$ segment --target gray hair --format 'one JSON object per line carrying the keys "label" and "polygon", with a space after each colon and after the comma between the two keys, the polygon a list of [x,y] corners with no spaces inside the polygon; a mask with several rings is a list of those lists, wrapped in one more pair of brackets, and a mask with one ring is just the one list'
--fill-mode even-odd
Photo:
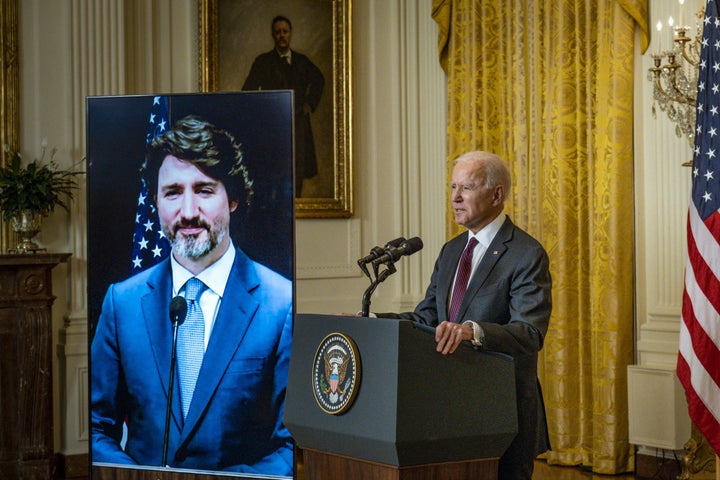
{"label": "gray hair", "polygon": [[504,194],[507,199],[511,188],[511,177],[509,169],[504,160],[496,154],[484,151],[472,151],[461,155],[454,160],[454,165],[461,163],[476,162],[481,164],[484,168],[486,188],[492,188],[498,185],[504,186]]}

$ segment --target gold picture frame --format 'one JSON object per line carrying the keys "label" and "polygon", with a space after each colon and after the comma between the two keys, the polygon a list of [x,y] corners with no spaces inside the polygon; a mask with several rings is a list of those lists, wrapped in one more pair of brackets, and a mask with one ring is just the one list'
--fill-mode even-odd
{"label": "gold picture frame", "polygon": [[292,21],[292,51],[304,52],[317,63],[325,78],[325,86],[321,100],[311,117],[317,153],[318,174],[302,183],[302,192],[295,200],[296,217],[301,218],[347,218],[353,215],[352,109],[351,66],[351,0],[226,0],[199,0],[199,82],[201,92],[236,91],[240,90],[254,58],[272,49],[271,22],[275,15],[284,15]]}
{"label": "gold picture frame", "polygon": [[[19,131],[20,127],[19,104],[19,56],[18,29],[19,21],[18,0],[0,0],[0,43],[3,47],[0,51],[0,63],[2,70],[0,77],[0,122],[0,145],[8,146],[8,152],[4,149],[0,150],[0,163],[5,166],[10,160],[10,150],[17,151],[19,146]],[[13,233],[9,222],[2,222],[0,230],[0,252],[7,252],[10,247],[16,244],[17,236]]]}

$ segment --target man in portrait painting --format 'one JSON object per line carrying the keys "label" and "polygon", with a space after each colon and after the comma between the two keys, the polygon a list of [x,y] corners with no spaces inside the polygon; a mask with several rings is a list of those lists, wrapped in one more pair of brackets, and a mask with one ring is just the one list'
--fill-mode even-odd
{"label": "man in portrait painting", "polygon": [[288,89],[294,91],[295,127],[295,197],[301,197],[303,180],[311,178],[318,174],[318,168],[310,115],[317,107],[323,92],[325,80],[319,68],[306,56],[290,48],[292,25],[288,18],[276,15],[271,24],[271,32],[274,42],[273,50],[259,55],[254,61],[242,88],[244,90],[273,90]]}

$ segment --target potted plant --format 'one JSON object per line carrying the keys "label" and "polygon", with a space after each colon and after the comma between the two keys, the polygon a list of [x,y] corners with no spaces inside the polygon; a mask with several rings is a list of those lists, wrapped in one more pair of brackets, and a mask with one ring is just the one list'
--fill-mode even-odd
{"label": "potted plant", "polygon": [[85,172],[59,169],[54,159],[57,148],[51,149],[49,161],[45,163],[47,144],[44,139],[41,145],[42,153],[40,158],[23,165],[23,160],[19,152],[11,152],[6,144],[5,151],[9,153],[10,159],[8,163],[0,168],[0,210],[4,221],[10,221],[13,229],[19,236],[21,240],[16,249],[19,254],[35,251],[40,248],[31,240],[40,230],[43,217],[48,216],[58,205],[69,212],[68,204],[73,198],[73,192],[78,186],[76,177]]}

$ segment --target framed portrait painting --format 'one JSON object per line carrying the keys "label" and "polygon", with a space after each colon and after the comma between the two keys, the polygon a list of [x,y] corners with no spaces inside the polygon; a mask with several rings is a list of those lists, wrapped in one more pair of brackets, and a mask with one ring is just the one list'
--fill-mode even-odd
{"label": "framed portrait painting", "polygon": [[199,0],[199,31],[200,51],[199,66],[200,90],[206,92],[228,92],[246,90],[292,90],[294,99],[294,129],[293,133],[295,201],[296,216],[302,218],[344,218],[353,215],[353,178],[351,107],[351,0]]}

